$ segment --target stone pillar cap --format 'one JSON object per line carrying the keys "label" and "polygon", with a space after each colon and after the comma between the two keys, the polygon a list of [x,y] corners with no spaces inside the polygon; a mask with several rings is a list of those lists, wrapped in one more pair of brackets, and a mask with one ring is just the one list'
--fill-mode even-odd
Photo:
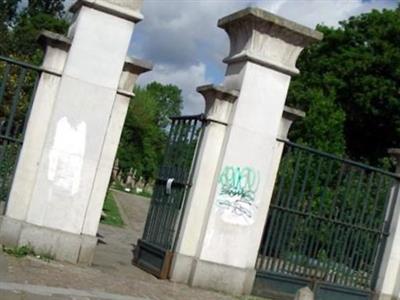
{"label": "stone pillar cap", "polygon": [[70,47],[72,43],[71,39],[63,35],[46,30],[43,30],[39,35],[37,40],[42,47],[46,47],[49,45],[53,47],[62,49],[67,51]]}
{"label": "stone pillar cap", "polygon": [[77,0],[69,9],[72,13],[76,13],[82,6],[86,6],[117,16],[121,18],[126,19],[135,23],[139,22],[143,19],[143,15],[139,11],[142,4],[142,0]]}
{"label": "stone pillar cap", "polygon": [[219,99],[231,102],[235,101],[239,95],[239,91],[235,90],[231,90],[227,89],[223,86],[219,85],[208,84],[206,85],[200,86],[195,89],[207,99],[207,96],[211,93],[215,94],[215,97],[219,98]]}
{"label": "stone pillar cap", "polygon": [[125,61],[124,70],[133,73],[140,75],[139,74],[147,72],[152,70],[153,66],[152,62],[145,60],[139,59],[132,57],[126,57]]}
{"label": "stone pillar cap", "polygon": [[299,55],[305,47],[323,38],[323,34],[304,26],[278,16],[258,8],[250,7],[227,16],[218,21],[218,26],[226,31],[230,40],[230,52],[228,57],[223,60],[227,64],[241,63],[249,61],[291,76],[300,73],[296,66],[296,62]]}
{"label": "stone pillar cap", "polygon": [[262,21],[260,22],[265,23],[269,23],[280,27],[284,30],[296,33],[302,36],[307,37],[311,40],[322,40],[323,36],[322,33],[297,23],[274,14],[256,7],[249,7],[222,18],[218,22],[218,27],[219,27],[228,31],[229,27],[238,22],[250,20]]}
{"label": "stone pillar cap", "polygon": [[287,106],[284,107],[283,116],[284,118],[293,121],[295,121],[301,118],[304,118],[306,114],[305,113],[304,111]]}

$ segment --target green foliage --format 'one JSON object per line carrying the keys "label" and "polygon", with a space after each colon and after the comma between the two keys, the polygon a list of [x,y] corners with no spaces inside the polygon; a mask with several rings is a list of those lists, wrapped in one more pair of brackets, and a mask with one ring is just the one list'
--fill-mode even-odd
{"label": "green foliage", "polygon": [[0,20],[7,25],[10,25],[15,19],[17,15],[17,10],[18,4],[21,0],[0,0]]}
{"label": "green foliage", "polygon": [[157,104],[157,116],[156,118],[158,126],[164,129],[168,126],[170,122],[169,118],[173,116],[180,116],[183,103],[181,94],[181,90],[176,86],[170,84],[166,85],[157,82],[153,82],[147,85],[146,89]]}
{"label": "green foliage", "polygon": [[61,18],[64,14],[64,1],[62,0],[29,0],[28,3],[26,10],[27,13],[32,16],[43,13],[53,16]]}
{"label": "green foliage", "polygon": [[182,99],[181,92],[176,86],[168,85],[164,85],[154,82],[143,88],[137,86],[134,91],[136,96],[130,105],[122,134],[117,156],[120,163],[120,167],[124,172],[128,172],[130,168],[136,169],[136,177],[142,177],[147,181],[152,178],[154,178],[162,157],[166,139],[166,128],[168,124],[168,116],[175,114],[179,115],[182,104]]}
{"label": "green foliage", "polygon": [[306,99],[312,99],[307,110],[306,118],[295,122],[292,129],[289,134],[289,138],[297,141],[298,143],[314,147],[320,150],[340,155],[345,154],[345,145],[344,128],[345,114],[343,110],[336,104],[334,95],[324,95],[322,90],[318,89],[309,89],[306,93],[298,94],[296,99],[300,104],[308,100]]}
{"label": "green foliage", "polygon": [[[62,0],[49,1],[41,0],[29,1],[26,7],[20,6],[24,4],[19,0],[0,0],[0,55],[8,56],[36,64],[41,62],[43,54],[36,42],[39,32],[45,29],[61,33],[66,33],[68,26],[68,22],[60,18],[63,14],[64,9]],[[38,72],[0,60],[0,84],[1,88],[0,111],[0,131],[3,136],[6,132],[9,138],[20,140],[25,122],[35,86],[35,82],[38,76]],[[0,147],[1,158],[0,167],[0,201],[5,201],[9,192],[19,149],[19,144],[3,141]]]}
{"label": "green foliage", "polygon": [[[387,170],[393,163],[386,157],[388,148],[399,146],[400,130],[400,104],[399,98],[400,74],[400,49],[397,44],[400,39],[400,7],[395,10],[372,11],[342,22],[340,28],[318,27],[325,35],[324,40],[305,50],[299,59],[298,66],[302,74],[293,80],[288,94],[288,104],[305,110],[307,114],[305,119],[295,124],[289,135],[291,140],[328,152],[379,165]],[[285,261],[283,272],[292,272],[297,265],[305,275],[316,274],[323,280],[338,282],[345,280],[350,285],[369,287],[376,263],[375,256],[379,241],[378,236],[385,217],[385,210],[393,180],[388,176],[379,173],[306,151],[293,149],[283,156],[273,197],[265,240],[272,239],[265,247],[266,255]],[[267,235],[284,231],[283,237]]]}
{"label": "green foliage", "polygon": [[106,215],[105,217],[101,219],[101,223],[111,225],[118,227],[123,227],[124,223],[120,214],[118,207],[112,194],[113,193],[109,191],[106,196],[105,203],[104,201],[103,211],[104,211]]}
{"label": "green foliage", "polygon": [[[38,76],[37,72],[0,61],[0,83],[3,92],[0,101],[0,135],[6,135],[14,140],[5,141],[3,138],[0,147],[0,154],[1,158],[0,167],[0,201],[5,201],[8,196],[9,191],[11,187],[11,183],[18,156],[20,145],[17,141],[21,141],[23,129],[27,117],[27,113],[35,84],[35,80]],[[5,76],[5,70],[8,70],[8,75]],[[20,75],[25,72],[25,76]]]}
{"label": "green foliage", "polygon": [[49,253],[37,254],[33,249],[31,245],[23,245],[25,246],[11,247],[11,248],[3,246],[2,248],[3,252],[8,254],[9,255],[19,258],[27,256],[33,256],[44,261],[49,262],[50,260],[54,260],[55,256]]}
{"label": "green foliage", "polygon": [[[314,147],[321,147],[326,151],[340,153],[345,150],[348,156],[357,160],[364,160],[374,164],[386,155],[387,148],[399,146],[400,130],[400,104],[399,97],[400,75],[400,7],[395,10],[372,11],[349,19],[340,23],[340,28],[331,28],[324,26],[318,26],[318,30],[324,33],[324,39],[303,52],[297,65],[303,74],[293,80],[289,93],[288,100],[289,105],[297,106],[305,110],[309,114],[303,124],[299,126],[297,132],[291,137],[297,142],[306,135],[310,145]],[[315,117],[318,111],[322,112],[320,117]],[[336,129],[338,136],[333,136]],[[327,144],[327,138],[332,140]]]}
{"label": "green foliage", "polygon": [[63,19],[59,19],[45,13],[39,12],[34,15],[26,14],[21,15],[16,25],[13,29],[11,36],[11,55],[31,62],[38,65],[41,61],[43,56],[43,51],[38,47],[38,43],[36,41],[39,35],[42,30],[47,30],[62,34],[66,33],[69,25],[67,21]]}
{"label": "green foliage", "polygon": [[0,145],[0,154],[3,150],[4,155],[0,164],[0,201],[7,201],[8,193],[10,189],[16,163],[19,150],[19,144],[8,144],[4,143],[3,145]]}
{"label": "green foliage", "polygon": [[17,15],[17,7],[19,0],[0,0],[0,38],[1,36],[0,45],[0,53],[8,53],[10,49],[11,40],[11,36],[9,28],[14,22]]}
{"label": "green foliage", "polygon": [[[287,148],[282,160],[273,196],[264,242],[269,241],[265,247],[266,255],[276,257],[285,261],[284,271],[292,272],[295,266],[300,266],[305,276],[318,270],[318,276],[327,280],[334,281],[345,278],[351,278],[351,283],[368,287],[375,264],[375,252],[379,244],[378,236],[385,218],[385,209],[394,181],[390,176],[342,161],[322,154],[292,146]],[[277,232],[283,232],[280,236]]]}
{"label": "green foliage", "polygon": [[42,30],[48,30],[62,34],[66,33],[69,25],[67,20],[63,19],[64,13],[64,5],[62,0],[29,0],[26,6],[18,7],[24,4],[21,0],[0,0],[0,31],[1,35],[0,44],[0,54],[4,56],[11,56],[23,60],[38,64],[41,62],[43,54],[36,41],[39,34]]}
{"label": "green foliage", "polygon": [[10,255],[14,256],[18,258],[24,257],[30,255],[35,256],[35,253],[33,249],[30,245],[23,245],[25,246],[14,247],[10,248],[3,246],[3,252],[4,252]]}

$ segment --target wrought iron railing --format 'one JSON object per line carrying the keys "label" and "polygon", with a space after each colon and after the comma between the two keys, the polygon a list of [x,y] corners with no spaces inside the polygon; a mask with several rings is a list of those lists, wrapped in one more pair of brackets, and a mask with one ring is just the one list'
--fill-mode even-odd
{"label": "wrought iron railing", "polygon": [[278,140],[285,144],[284,154],[282,159],[275,186],[256,267],[259,272],[273,273],[309,279],[311,281],[321,281],[348,287],[370,290],[374,287],[394,207],[398,192],[398,175],[339,157],[287,141]]}
{"label": "wrought iron railing", "polygon": [[26,126],[36,87],[42,69],[38,67],[25,63],[16,61],[12,59],[0,56],[0,201],[7,201],[13,178],[20,150],[22,144]]}
{"label": "wrought iron railing", "polygon": [[[204,120],[202,115],[196,115],[171,118],[172,122],[171,125],[163,162],[159,170],[145,227],[143,236],[143,240],[157,246],[168,250],[172,250],[179,227],[180,219],[184,204],[187,191],[191,184],[191,177],[192,165],[195,153],[201,134]],[[173,179],[169,190],[168,189],[168,181]]]}

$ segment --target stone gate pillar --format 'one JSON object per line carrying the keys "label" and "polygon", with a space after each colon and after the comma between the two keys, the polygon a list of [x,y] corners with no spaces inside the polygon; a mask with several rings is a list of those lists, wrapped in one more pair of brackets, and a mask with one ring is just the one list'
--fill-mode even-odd
{"label": "stone gate pillar", "polygon": [[[296,61],[303,48],[322,38],[322,34],[300,25],[257,8],[247,8],[219,20],[218,25],[228,33],[230,40],[230,55],[223,61],[228,64],[223,87],[226,91],[239,91],[239,95],[225,119],[227,126],[222,139],[222,146],[216,145],[215,149],[221,149],[208,158],[199,153],[198,169],[195,174],[201,173],[201,169],[210,167],[205,161],[209,159],[215,160],[214,167],[207,175],[212,182],[209,195],[204,191],[210,187],[197,188],[198,182],[206,179],[196,178],[189,198],[186,213],[191,212],[191,206],[200,205],[205,208],[200,211],[203,215],[195,226],[194,235],[189,232],[185,233],[185,222],[191,224],[191,218],[185,216],[182,229],[183,233],[179,241],[171,273],[172,280],[185,281],[194,286],[209,288],[235,294],[250,293],[255,275],[254,267],[273,189],[279,157],[280,145],[276,140],[283,132],[281,120],[291,76],[299,73],[295,66]],[[196,188],[204,196],[194,202]],[[189,275],[184,277],[183,269]],[[198,200],[207,203],[199,204]]]}
{"label": "stone gate pillar", "polygon": [[38,91],[35,97],[23,147],[17,169],[5,216],[0,228],[0,243],[11,245],[32,245],[36,251],[54,255],[57,259],[73,262],[90,263],[97,240],[96,234],[106,190],[129,101],[133,95],[132,91],[137,75],[149,69],[149,65],[140,61],[125,59],[135,24],[143,18],[140,12],[141,0],[122,1],[88,0],[79,0],[71,7],[74,17],[67,38],[49,34],[47,38],[48,44],[43,68],[54,69],[52,74],[44,73],[40,79]]}
{"label": "stone gate pillar", "polygon": [[[391,204],[394,200],[394,210],[392,213],[392,218],[389,230],[390,233],[385,244],[385,248],[378,276],[376,290],[378,295],[375,299],[384,300],[400,299],[400,201],[400,182],[398,179],[392,188],[391,197]],[[396,174],[400,175],[400,148],[392,148],[388,152],[396,162]],[[391,208],[391,205],[387,206]]]}

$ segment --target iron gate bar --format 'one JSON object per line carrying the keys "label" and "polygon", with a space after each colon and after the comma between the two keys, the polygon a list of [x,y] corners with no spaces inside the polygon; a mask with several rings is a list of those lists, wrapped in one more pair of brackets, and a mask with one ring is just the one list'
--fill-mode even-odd
{"label": "iron gate bar", "polygon": [[[157,178],[156,186],[147,222],[144,231],[143,240],[168,249],[172,249],[174,244],[174,237],[176,234],[176,223],[179,222],[179,214],[185,199],[185,190],[191,186],[191,181],[190,176],[192,166],[192,162],[197,142],[201,133],[201,128],[204,119],[203,115],[195,115],[191,116],[171,117],[172,122],[164,159]],[[174,178],[171,195],[166,198],[164,194],[164,183],[170,178]]]}
{"label": "iron gate bar", "polygon": [[399,175],[383,170],[290,142],[286,140],[277,139],[285,144],[285,151],[278,174],[256,266],[259,276],[272,279],[274,274],[308,281],[311,287],[327,290],[331,287],[335,292],[347,290],[365,295],[371,292],[375,287],[380,264],[389,230],[397,195],[399,191]]}
{"label": "iron gate bar", "polygon": [[[211,121],[207,119],[206,118],[204,114],[198,114],[200,115],[196,115],[193,117],[201,123],[200,132],[198,135],[194,152],[192,156],[192,160],[190,168],[190,172],[188,178],[187,184],[187,188],[190,188],[192,186],[193,182],[194,170],[196,166],[198,156],[199,152],[198,151],[203,140],[204,134],[204,129],[208,121]],[[179,220],[177,227],[176,233],[176,237],[177,237],[174,241],[172,248],[173,252],[175,252],[178,240],[182,227],[183,219],[183,215],[182,215]],[[186,189],[184,194],[183,201],[182,212],[184,212],[186,208],[187,200],[189,193],[188,189]]]}
{"label": "iron gate bar", "polygon": [[[138,245],[135,254],[135,263],[139,266],[160,278],[167,278],[173,254],[182,224],[183,211],[186,204],[187,193],[192,184],[193,170],[196,159],[198,146],[202,137],[205,120],[203,115],[195,115],[193,116],[184,116],[171,118],[171,125],[169,129],[169,133],[163,161],[158,174],[142,238],[138,241]],[[168,188],[169,193],[166,193],[166,186],[169,181],[171,183]]]}
{"label": "iron gate bar", "polygon": [[308,147],[304,145],[297,144],[285,139],[283,139],[277,138],[276,140],[285,144],[291,146],[308,151],[312,153],[314,153],[324,157],[330,158],[334,160],[340,161],[348,164],[351,165],[363,168],[367,170],[369,170],[377,172],[400,180],[400,175],[390,172],[365,164],[351,160],[339,157],[332,154],[328,153]]}
{"label": "iron gate bar", "polygon": [[[292,214],[306,216],[314,218],[323,221],[329,221],[335,224],[341,225],[344,226],[351,226],[357,229],[364,230],[372,233],[379,234],[381,233],[381,231],[377,229],[373,229],[358,225],[354,225],[350,223],[343,222],[339,220],[332,220],[328,218],[316,215],[317,214],[311,214],[304,212],[299,211],[292,209],[287,208],[280,206],[271,204],[271,207],[275,208],[275,209],[284,211],[292,213]],[[384,232],[382,233],[386,236],[390,235],[388,234],[390,233]]]}
{"label": "iron gate bar", "polygon": [[60,76],[60,74],[51,70],[47,69],[24,62],[19,61],[15,59],[10,58],[0,55],[0,62],[5,62],[11,65],[18,66],[22,68],[34,71],[36,71],[39,73],[43,72],[54,75],[59,76]]}
{"label": "iron gate bar", "polygon": [[45,71],[41,68],[36,66],[0,56],[0,70],[2,69],[0,80],[0,173],[0,200],[5,202],[3,214],[5,212],[11,187],[15,172],[16,167],[24,137],[29,116],[41,72]]}

